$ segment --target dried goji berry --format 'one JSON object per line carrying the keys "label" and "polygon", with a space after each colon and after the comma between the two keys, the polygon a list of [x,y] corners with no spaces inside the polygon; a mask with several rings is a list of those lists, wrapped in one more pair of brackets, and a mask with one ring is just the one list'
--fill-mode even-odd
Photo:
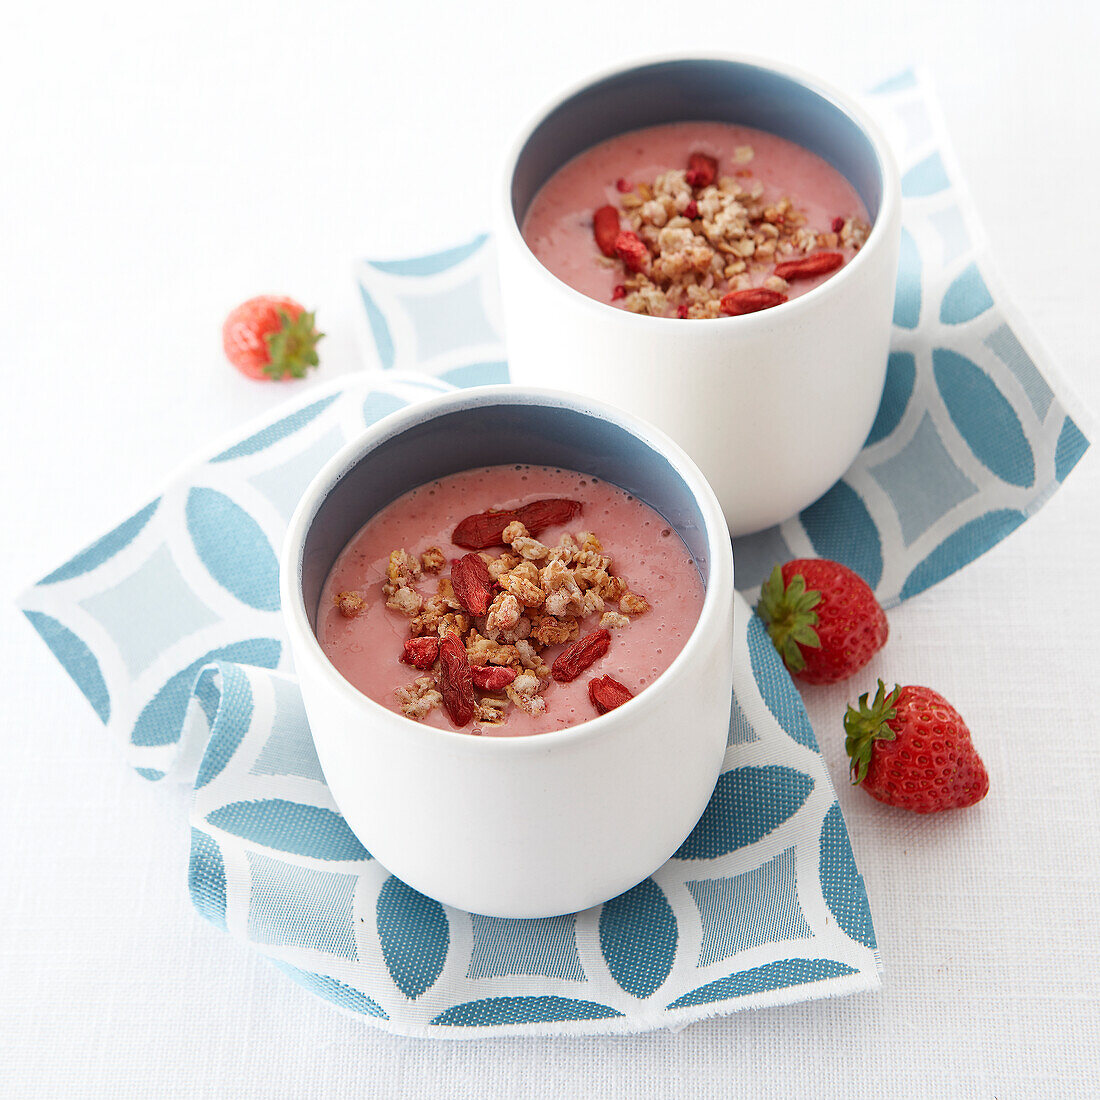
{"label": "dried goji berry", "polygon": [[616,180],[616,189],[621,193],[626,193],[632,190],[632,184],[624,178],[621,177]]}
{"label": "dried goji berry", "polygon": [[625,298],[626,294],[626,287],[622,284],[618,284],[613,289],[611,297],[612,302]]}
{"label": "dried goji berry", "polygon": [[755,312],[776,306],[788,301],[788,297],[781,293],[764,288],[754,288],[745,290],[728,293],[721,299],[720,308],[722,313],[731,316]]}
{"label": "dried goji berry", "polygon": [[410,639],[405,641],[401,661],[421,670],[430,669],[438,657],[439,647],[439,638],[429,636]]}
{"label": "dried goji berry", "polygon": [[516,519],[516,512],[509,510],[504,511],[489,511],[467,516],[457,525],[452,535],[452,542],[461,547],[478,550],[503,545],[502,535],[505,528]]}
{"label": "dried goji berry", "polygon": [[845,218],[838,216],[832,220],[831,227],[832,232],[836,233],[840,233],[845,223]]}
{"label": "dried goji berry", "polygon": [[474,666],[471,671],[474,685],[482,690],[491,691],[500,691],[515,680],[517,674],[513,669],[501,666]]}
{"label": "dried goji berry", "polygon": [[775,274],[781,278],[790,281],[805,278],[809,278],[828,273],[837,269],[843,264],[843,255],[838,252],[819,252],[798,260],[784,262],[776,265]]}
{"label": "dried goji berry", "polygon": [[615,241],[615,253],[630,271],[642,273],[649,272],[650,255],[645,243],[632,231],[628,230],[619,233]]}
{"label": "dried goji berry", "polygon": [[473,690],[473,679],[465,647],[457,634],[451,632],[439,643],[439,655],[440,667],[438,681],[444,708],[456,726],[463,727],[472,719],[477,709],[477,702]]}
{"label": "dried goji berry", "polygon": [[491,600],[495,583],[490,576],[486,562],[476,553],[470,553],[452,563],[450,578],[455,595],[465,610],[474,615],[484,615]]}
{"label": "dried goji berry", "polygon": [[689,318],[689,307],[685,304],[680,304],[677,308],[677,317],[683,319]]}
{"label": "dried goji berry", "polygon": [[683,211],[684,216],[690,219],[695,219],[698,215],[698,205],[695,199],[691,199]]}
{"label": "dried goji berry", "polygon": [[589,684],[589,699],[601,715],[616,708],[634,697],[632,692],[619,682],[608,675],[593,679]]}
{"label": "dried goji berry", "polygon": [[452,543],[470,550],[480,550],[503,545],[503,532],[510,523],[518,521],[525,525],[531,535],[535,535],[547,527],[566,524],[582,511],[581,502],[557,498],[550,498],[532,502],[514,510],[489,511],[465,517],[456,527],[452,535]]}
{"label": "dried goji berry", "polygon": [[527,527],[530,534],[535,535],[548,527],[562,525],[568,523],[582,511],[582,504],[577,501],[561,498],[548,498],[525,504],[516,510],[516,518]]}
{"label": "dried goji berry", "polygon": [[569,646],[554,662],[551,669],[553,679],[562,683],[571,682],[595,661],[607,653],[610,646],[611,634],[607,629],[597,629]]}
{"label": "dried goji berry", "polygon": [[603,254],[610,257],[615,257],[616,253],[615,244],[620,231],[620,224],[619,213],[615,207],[610,205],[605,205],[595,211],[593,222],[594,234],[597,245]]}
{"label": "dried goji berry", "polygon": [[718,164],[716,158],[702,153],[694,153],[689,156],[688,167],[685,178],[689,186],[697,188],[703,188],[712,184],[717,176]]}

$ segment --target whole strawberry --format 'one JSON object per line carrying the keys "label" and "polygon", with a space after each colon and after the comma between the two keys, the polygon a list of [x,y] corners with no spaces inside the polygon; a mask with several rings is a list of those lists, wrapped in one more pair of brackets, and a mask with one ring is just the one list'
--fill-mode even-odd
{"label": "whole strawberry", "polygon": [[869,586],[856,573],[841,564],[825,559],[795,559],[775,568],[763,586],[757,610],[790,674],[805,683],[822,684],[840,681],[860,670],[888,640],[887,618]]}
{"label": "whole strawberry", "polygon": [[988,774],[971,741],[970,731],[957,711],[939,693],[922,686],[897,686],[887,695],[883,681],[879,680],[875,700],[869,705],[867,693],[860,697],[858,709],[850,706],[844,720],[847,753],[851,759],[851,779],[874,798],[890,805],[921,814],[969,806],[983,799],[989,790]]}
{"label": "whole strawberry", "polygon": [[248,377],[260,380],[280,380],[304,377],[309,369],[319,364],[316,346],[323,335],[315,330],[315,314],[307,311],[291,298],[274,296],[260,296],[246,301],[231,312],[223,324],[223,347],[230,362]]}

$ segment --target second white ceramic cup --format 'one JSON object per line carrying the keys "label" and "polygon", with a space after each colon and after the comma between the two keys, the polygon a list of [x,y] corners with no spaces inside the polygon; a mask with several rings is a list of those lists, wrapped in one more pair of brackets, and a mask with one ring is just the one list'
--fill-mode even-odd
{"label": "second white ceramic cup", "polygon": [[[756,532],[792,516],[819,497],[844,474],[866,440],[881,398],[888,356],[900,231],[900,185],[894,160],[878,129],[855,102],[813,77],[785,67],[735,57],[677,57],[615,69],[568,91],[538,115],[509,154],[496,204],[499,259],[510,371],[516,383],[552,385],[615,404],[659,426],[689,452],[714,488],[734,536]],[[744,316],[691,321],[632,314],[581,294],[552,275],[530,252],[519,230],[531,199],[557,168],[590,146],[626,131],[662,123],[702,119],[737,123],[776,133],[826,158],[852,183],[870,212],[873,228],[862,250],[835,275],[810,292],[776,308]]]}

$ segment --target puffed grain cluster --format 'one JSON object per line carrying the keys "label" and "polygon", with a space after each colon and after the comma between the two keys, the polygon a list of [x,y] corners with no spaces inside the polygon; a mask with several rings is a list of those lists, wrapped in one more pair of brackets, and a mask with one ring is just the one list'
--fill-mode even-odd
{"label": "puffed grain cluster", "polygon": [[788,282],[768,270],[777,262],[801,258],[816,249],[844,247],[857,250],[864,244],[871,227],[857,218],[837,219],[827,231],[808,227],[805,214],[785,197],[773,203],[764,202],[764,186],[746,166],[755,158],[751,145],[736,148],[733,161],[741,167],[705,187],[692,189],[686,170],[669,170],[650,184],[640,183],[620,199],[625,226],[634,231],[650,252],[649,270],[629,271],[618,294],[626,310],[656,316],[711,318],[721,316],[721,297],[731,292],[759,286],[782,294]]}
{"label": "puffed grain cluster", "polygon": [[[545,690],[551,680],[551,670],[541,656],[546,650],[578,640],[584,620],[598,617],[598,626],[609,631],[628,627],[634,617],[650,612],[650,604],[613,571],[613,560],[593,533],[563,534],[556,545],[542,544],[521,522],[511,522],[502,533],[507,549],[498,555],[480,552],[496,589],[484,615],[469,615],[456,595],[450,575],[437,577],[435,592],[425,596],[420,587],[426,574],[441,573],[447,561],[437,546],[417,557],[400,548],[391,553],[382,589],[388,608],[407,617],[411,638],[442,638],[452,631],[463,641],[472,668],[491,666],[510,669],[516,677],[500,691],[478,692],[477,724],[497,725],[505,720],[509,704],[535,716],[546,709]],[[404,715],[419,720],[442,704],[437,661],[431,670],[396,691]],[[364,605],[358,593],[344,592],[334,598],[341,612],[351,617]]]}

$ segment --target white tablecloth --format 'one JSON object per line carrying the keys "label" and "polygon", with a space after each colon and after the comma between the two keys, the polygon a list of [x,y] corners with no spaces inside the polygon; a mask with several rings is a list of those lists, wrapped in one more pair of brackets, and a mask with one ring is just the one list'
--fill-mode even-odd
{"label": "white tablecloth", "polygon": [[0,801],[0,1094],[14,1096],[945,1096],[1094,1096],[1099,1086],[1100,757],[1093,714],[1100,632],[1090,586],[1100,540],[1100,463],[1091,452],[1044,511],[970,568],[893,612],[887,672],[940,689],[965,714],[991,774],[992,791],[980,809],[936,819],[903,818],[847,787],[840,720],[849,688],[807,690],[807,706],[834,777],[872,904],[886,973],[881,993],[753,1013],[629,1040],[510,1040],[452,1045],[395,1039],[334,1011],[200,919],[187,901],[185,807],[124,768],[87,705],[10,603],[15,592],[144,501],[161,477],[196,448],[287,396],[287,389],[245,382],[221,360],[218,327],[229,305],[269,288],[319,306],[325,379],[357,368],[350,261],[357,255],[409,254],[463,239],[489,224],[491,172],[510,133],[554,89],[606,63],[663,49],[710,48],[759,52],[809,67],[854,92],[917,60],[936,76],[947,121],[1009,292],[1091,408],[1100,409],[1094,347],[1100,235],[1094,205],[1100,111],[1095,60],[1099,16],[1071,0],[1040,5],[927,2],[904,10],[870,2],[700,9],[650,4],[597,6],[564,0],[556,5],[355,5],[23,6],[0,75],[7,138],[0,193],[6,399],[0,405],[2,536],[3,796]]}

